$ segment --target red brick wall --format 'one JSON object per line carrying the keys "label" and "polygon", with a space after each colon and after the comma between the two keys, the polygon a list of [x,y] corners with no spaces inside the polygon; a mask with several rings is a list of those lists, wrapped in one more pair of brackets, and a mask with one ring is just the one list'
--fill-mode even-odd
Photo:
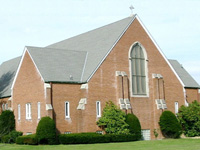
{"label": "red brick wall", "polygon": [[190,89],[186,88],[186,92],[187,100],[189,103],[192,103],[192,101],[197,100],[198,102],[198,98],[199,92],[198,94],[198,89]]}
{"label": "red brick wall", "polygon": [[[28,131],[29,132],[35,133],[37,125],[39,121],[37,118],[37,102],[41,102],[41,116],[46,116],[46,110],[45,106],[46,102],[45,103],[44,89],[44,85],[43,81],[31,59],[28,53],[26,52],[20,69],[14,86],[13,93],[13,108],[15,116],[16,122],[16,130],[21,131],[23,131],[25,135]],[[27,121],[26,116],[26,103],[31,103],[32,119]],[[20,104],[21,110],[21,120],[18,121],[18,115],[17,108],[18,104]]]}

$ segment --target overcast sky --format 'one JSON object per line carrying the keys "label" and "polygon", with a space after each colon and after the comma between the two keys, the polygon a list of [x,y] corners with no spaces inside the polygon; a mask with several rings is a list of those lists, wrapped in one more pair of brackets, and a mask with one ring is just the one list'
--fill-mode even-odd
{"label": "overcast sky", "polygon": [[127,17],[131,14],[130,5],[134,6],[133,14],[137,13],[140,18],[147,28],[164,53],[169,58],[178,60],[183,66],[196,80],[200,85],[200,4],[200,0],[0,0],[0,64],[5,61],[13,58],[22,55],[25,46],[34,46],[43,47],[99,27]]}

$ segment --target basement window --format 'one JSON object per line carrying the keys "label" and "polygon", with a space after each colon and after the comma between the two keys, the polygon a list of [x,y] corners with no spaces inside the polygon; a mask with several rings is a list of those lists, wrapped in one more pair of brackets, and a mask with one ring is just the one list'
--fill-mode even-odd
{"label": "basement window", "polygon": [[96,131],[97,134],[101,134],[101,136],[104,132],[100,130]]}
{"label": "basement window", "polygon": [[142,131],[141,129],[142,135],[142,139],[145,140],[151,140],[150,131],[149,129],[143,129]]}

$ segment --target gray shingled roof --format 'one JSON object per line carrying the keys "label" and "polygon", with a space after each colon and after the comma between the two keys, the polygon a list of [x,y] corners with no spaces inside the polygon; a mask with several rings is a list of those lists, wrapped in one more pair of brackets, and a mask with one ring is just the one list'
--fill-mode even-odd
{"label": "gray shingled roof", "polygon": [[45,82],[50,82],[48,81],[57,82],[75,82],[77,83],[82,82],[82,76],[84,72],[84,68],[87,57],[87,52],[83,51],[73,51],[61,49],[44,48],[34,47],[27,47],[28,50],[37,67],[43,78]]}
{"label": "gray shingled roof", "polygon": [[136,16],[132,16],[105,26],[85,33],[68,39],[48,46],[46,47],[50,48],[67,49],[81,51],[87,51],[88,53],[87,64],[86,62],[85,71],[83,77],[83,81],[88,81],[89,79],[93,74],[104,59],[104,57],[108,54],[115,44],[123,34],[132,22]]}
{"label": "gray shingled roof", "polygon": [[10,97],[11,95],[11,87],[17,70],[21,57],[17,57],[17,58],[12,59],[1,64],[0,67],[0,96],[1,98],[6,97]]}
{"label": "gray shingled roof", "polygon": [[[34,47],[27,47],[28,50],[32,58],[43,78],[45,82],[70,82],[83,83],[88,81],[98,68],[104,59],[127,29],[132,22],[136,16],[132,16],[105,26],[96,29],[74,37],[68,39],[48,46],[44,48]],[[0,97],[7,97],[11,95],[11,88],[18,65],[20,61],[20,56],[18,58],[5,62],[0,66]]]}
{"label": "gray shingled roof", "polygon": [[170,60],[169,58],[169,61],[172,66],[180,78],[184,84],[186,88],[200,88],[199,84],[195,81],[192,77],[183,67],[177,60]]}

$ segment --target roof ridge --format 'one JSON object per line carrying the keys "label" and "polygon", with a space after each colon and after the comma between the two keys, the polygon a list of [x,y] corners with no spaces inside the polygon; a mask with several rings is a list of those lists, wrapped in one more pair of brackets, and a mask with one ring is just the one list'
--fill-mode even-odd
{"label": "roof ridge", "polygon": [[136,13],[135,15],[124,18],[114,22],[101,26],[88,31],[84,32],[80,34],[75,35],[66,39],[59,41],[55,43],[51,44],[45,47],[48,47],[57,43],[62,42],[66,40],[68,40],[82,35],[85,34],[92,32],[96,30],[101,29],[105,27],[116,23],[124,20],[128,18],[133,18],[133,20],[136,16]]}

